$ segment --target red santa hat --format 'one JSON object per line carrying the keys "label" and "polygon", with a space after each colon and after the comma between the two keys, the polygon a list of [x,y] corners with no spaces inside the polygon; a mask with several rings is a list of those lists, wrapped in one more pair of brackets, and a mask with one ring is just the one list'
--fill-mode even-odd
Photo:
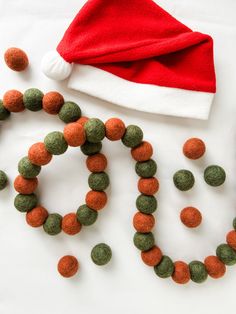
{"label": "red santa hat", "polygon": [[193,31],[181,23],[151,0],[89,0],[79,12],[65,33],[61,41],[57,47],[57,51],[51,52],[45,56],[42,62],[42,70],[49,77],[56,80],[62,80],[70,76],[68,84],[69,87],[116,104],[133,109],[147,112],[203,119],[207,119],[216,89],[213,53],[213,39],[208,35]]}

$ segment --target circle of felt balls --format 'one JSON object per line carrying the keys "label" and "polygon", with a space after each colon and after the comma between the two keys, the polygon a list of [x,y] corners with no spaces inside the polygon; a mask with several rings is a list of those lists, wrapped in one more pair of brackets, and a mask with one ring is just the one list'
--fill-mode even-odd
{"label": "circle of felt balls", "polygon": [[206,150],[205,144],[204,143],[201,139],[197,138],[190,138],[184,143],[183,150],[183,154],[188,158],[194,160],[201,158],[204,154]]}
{"label": "circle of felt balls", "polygon": [[4,55],[4,58],[5,62],[10,69],[14,71],[20,72],[25,70],[28,66],[29,63],[28,58],[25,52],[22,50],[18,48],[14,47],[7,49]]}

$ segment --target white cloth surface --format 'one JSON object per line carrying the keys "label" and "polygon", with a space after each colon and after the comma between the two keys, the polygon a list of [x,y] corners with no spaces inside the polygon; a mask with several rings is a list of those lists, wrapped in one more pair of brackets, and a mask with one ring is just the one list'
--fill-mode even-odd
{"label": "white cloth surface", "polygon": [[[0,32],[1,36],[0,51],[1,56],[9,46],[19,46],[27,52],[30,60],[30,68],[24,73],[15,73],[6,68],[2,56],[0,60],[0,76],[1,96],[8,89],[24,90],[31,87],[41,88],[45,92],[58,89],[68,100],[74,100],[80,105],[84,115],[105,120],[114,116],[122,118],[126,124],[136,124],[142,127],[146,139],[153,144],[155,151],[154,157],[158,164],[158,176],[161,186],[158,194],[159,208],[155,215],[157,222],[154,232],[159,246],[174,260],[203,260],[205,256],[215,254],[216,246],[225,241],[225,235],[231,226],[235,214],[236,164],[236,129],[235,124],[236,104],[236,39],[236,2],[232,0],[223,1],[219,0],[159,0],[160,5],[189,27],[212,35],[215,41],[215,58],[218,89],[208,122],[146,114],[122,108],[67,89],[66,83],[56,83],[45,78],[40,71],[40,62],[44,53],[55,48],[72,19],[85,2],[81,0],[43,0],[39,1],[21,0],[0,0]],[[0,314],[53,314],[76,313],[90,314],[119,313],[138,314],[145,313],[218,314],[234,312],[236,303],[235,298],[236,266],[228,267],[226,277],[216,281],[209,278],[205,284],[199,285],[191,283],[186,286],[178,286],[170,280],[161,280],[154,274],[153,269],[145,266],[132,242],[133,232],[132,221],[137,193],[137,178],[129,152],[121,143],[104,141],[104,151],[109,159],[109,172],[111,183],[108,206],[99,214],[98,222],[93,226],[86,228],[77,236],[71,237],[61,234],[55,237],[47,236],[42,229],[31,229],[25,222],[25,215],[16,211],[12,203],[15,195],[12,184],[17,172],[17,164],[20,158],[26,155],[30,145],[43,139],[48,132],[63,129],[63,124],[58,118],[42,112],[34,113],[24,111],[1,123],[0,168],[8,173],[11,183],[8,188],[0,193]],[[75,211],[84,201],[84,195],[88,189],[87,182],[88,172],[84,164],[85,158],[78,149],[71,148],[65,155],[54,158],[51,164],[43,169],[39,177],[38,193],[42,204],[51,212],[67,213]],[[195,162],[185,159],[182,154],[182,144],[188,137],[201,137],[206,142],[207,150],[205,158]],[[204,184],[203,171],[208,164],[218,164],[223,166],[227,173],[227,181],[223,187],[214,189]],[[202,226],[197,230],[189,230],[180,223],[179,214],[181,208],[190,205],[198,207],[204,216]],[[80,272],[72,279],[66,280],[58,275],[56,267],[60,257],[67,254],[75,255],[81,264]],[[197,185],[190,191],[184,194],[175,189],[172,180],[173,173],[180,168],[190,169],[195,175]],[[90,259],[90,249],[99,242],[107,242],[113,249],[113,258],[110,264],[103,268],[94,265]]]}

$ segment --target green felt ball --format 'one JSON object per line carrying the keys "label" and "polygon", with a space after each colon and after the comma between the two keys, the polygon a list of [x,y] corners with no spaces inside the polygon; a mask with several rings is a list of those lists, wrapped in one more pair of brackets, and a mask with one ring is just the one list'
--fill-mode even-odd
{"label": "green felt ball", "polygon": [[140,127],[139,127],[135,125],[129,125],[126,129],[126,131],[122,139],[123,144],[128,147],[131,148],[133,148],[137,146],[142,142],[143,136],[143,132]]}
{"label": "green felt ball", "polygon": [[0,191],[4,189],[5,189],[5,188],[7,185],[8,181],[6,173],[1,170],[0,171]]}
{"label": "green felt ball", "polygon": [[112,251],[110,247],[106,244],[105,243],[101,243],[99,244],[98,244],[92,249],[91,254],[91,258],[93,262],[97,265],[102,266],[108,264],[112,257]]}
{"label": "green felt ball", "polygon": [[27,90],[26,90],[23,96],[23,101],[25,106],[28,110],[36,112],[42,109],[42,100],[44,95],[39,89],[35,88],[31,88]]}
{"label": "green felt ball", "polygon": [[233,223],[233,227],[236,231],[236,218],[234,218]]}
{"label": "green felt ball", "polygon": [[66,152],[68,145],[64,137],[63,133],[56,131],[50,133],[45,137],[44,142],[44,143],[48,152],[54,155],[60,155]]}
{"label": "green felt ball", "polygon": [[1,99],[0,102],[0,120],[4,120],[8,118],[10,116],[10,112],[3,106],[3,103]]}
{"label": "green felt ball", "polygon": [[211,186],[216,187],[221,185],[225,182],[226,176],[226,174],[223,168],[219,166],[215,165],[211,165],[206,168],[204,172],[204,178],[207,184]]}
{"label": "green felt ball", "polygon": [[105,190],[109,185],[110,181],[109,182],[109,177],[105,172],[101,172],[99,173],[92,173],[89,175],[88,182],[89,186],[92,190],[101,191]]}
{"label": "green felt ball", "polygon": [[173,180],[176,187],[177,188],[182,191],[186,191],[191,189],[194,185],[195,181],[193,174],[188,170],[184,170],[184,169],[176,172],[173,177]]}
{"label": "green felt ball", "polygon": [[192,281],[196,283],[201,283],[203,282],[207,279],[208,275],[205,265],[202,262],[198,261],[193,261],[189,264],[190,276]]}
{"label": "green felt ball", "polygon": [[155,240],[153,235],[150,231],[149,233],[144,233],[136,232],[134,235],[133,241],[135,246],[140,250],[142,251],[146,251],[150,249],[154,246]]}
{"label": "green felt ball", "polygon": [[34,194],[27,195],[19,194],[15,197],[14,204],[15,207],[18,211],[23,212],[28,212],[30,211],[37,206],[38,200],[36,195]]}
{"label": "green felt ball", "polygon": [[87,141],[82,145],[81,144],[80,148],[83,154],[88,156],[96,154],[100,152],[102,148],[102,144],[101,142],[95,143],[91,143]]}
{"label": "green felt ball", "polygon": [[171,277],[174,271],[174,264],[170,257],[166,256],[163,256],[161,261],[158,265],[154,266],[154,270],[157,276],[159,276],[161,278],[166,278]]}
{"label": "green felt ball", "polygon": [[18,166],[18,170],[19,172],[24,178],[29,179],[34,178],[39,174],[41,170],[41,166],[39,166],[32,164],[28,158],[29,157],[24,157],[19,161]]}
{"label": "green felt ball", "polygon": [[217,247],[216,254],[221,261],[226,265],[230,266],[236,264],[236,251],[227,244],[222,244]]}
{"label": "green felt ball", "polygon": [[105,135],[105,128],[104,124],[101,120],[96,118],[91,118],[93,119],[90,119],[85,123],[84,128],[86,133],[86,137],[89,142],[94,143],[98,143],[104,139]]}
{"label": "green felt ball", "polygon": [[143,162],[137,162],[135,168],[135,170],[138,176],[145,178],[149,178],[154,176],[156,174],[157,168],[156,162],[154,160],[150,159],[150,160]]}
{"label": "green felt ball", "polygon": [[77,121],[81,116],[81,110],[79,106],[76,103],[72,102],[65,102],[63,106],[61,108],[59,112],[59,117],[63,122],[68,123]]}
{"label": "green felt ball", "polygon": [[49,214],[44,224],[43,223],[43,228],[46,233],[50,235],[56,235],[60,233],[61,231],[62,216],[56,213],[52,213],[54,214]]}
{"label": "green felt ball", "polygon": [[87,226],[94,224],[96,222],[98,215],[97,211],[94,210],[90,208],[86,205],[83,205],[79,207],[76,214],[77,218],[77,219],[82,225]]}
{"label": "green felt ball", "polygon": [[136,206],[139,211],[145,214],[151,214],[155,212],[157,208],[157,201],[155,197],[153,196],[149,196],[141,194],[137,197],[136,204]]}

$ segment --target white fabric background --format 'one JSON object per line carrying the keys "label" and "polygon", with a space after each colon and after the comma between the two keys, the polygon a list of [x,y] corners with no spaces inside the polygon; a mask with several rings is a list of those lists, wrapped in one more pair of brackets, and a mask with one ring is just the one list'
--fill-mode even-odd
{"label": "white fabric background", "polygon": [[[106,103],[67,89],[65,83],[56,83],[49,80],[40,73],[40,60],[45,52],[55,47],[74,16],[85,1],[79,0],[43,0],[39,1],[21,0],[0,0],[0,51],[1,57],[9,46],[19,46],[27,51],[31,64],[28,72],[19,74],[10,71],[0,57],[0,76],[1,96],[6,90],[14,88],[21,90],[31,87],[38,87],[44,91],[59,90],[67,100],[74,100],[80,105],[85,115],[105,120],[113,116],[123,118],[126,124],[136,124],[142,127],[147,140],[154,145],[161,188],[158,195],[159,209],[156,214],[157,224],[154,233],[163,251],[174,259],[183,259],[189,262],[194,259],[202,259],[207,255],[214,254],[217,245],[225,241],[225,233],[231,229],[231,222],[235,215],[236,130],[235,126],[236,78],[236,24],[235,20],[236,4],[234,0],[201,0],[197,1],[181,0],[162,0],[158,3],[179,19],[194,29],[211,34],[215,40],[215,59],[218,83],[218,89],[209,121],[204,122],[139,113]],[[86,228],[78,235],[72,238],[63,234],[56,237],[49,237],[40,229],[35,230],[26,225],[24,215],[15,210],[13,204],[14,192],[12,183],[17,173],[17,161],[26,154],[30,145],[43,139],[49,131],[64,129],[58,118],[42,113],[25,112],[18,114],[12,114],[11,118],[1,124],[0,137],[0,168],[7,172],[12,184],[0,194],[0,314],[10,314],[117,313],[139,314],[144,313],[212,313],[219,314],[235,311],[235,296],[236,267],[228,268],[226,276],[218,282],[210,279],[203,285],[191,284],[179,287],[170,280],[160,280],[151,269],[142,264],[138,252],[133,245],[132,217],[135,211],[136,187],[137,178],[128,150],[119,143],[104,142],[104,151],[109,158],[109,172],[111,183],[109,204],[100,214],[97,223],[92,227]],[[76,210],[79,205],[83,203],[85,194],[88,189],[87,182],[88,173],[84,164],[85,159],[78,149],[69,149],[65,155],[55,158],[51,164],[43,169],[39,177],[40,181],[39,193],[42,204],[51,212],[65,213]],[[185,159],[181,152],[183,142],[193,135],[205,140],[208,152],[203,160],[194,162]],[[215,189],[206,186],[202,176],[204,167],[211,163],[223,165],[227,173],[227,181],[223,187]],[[72,279],[66,280],[59,276],[56,269],[58,259],[65,254],[72,254],[78,257],[81,266],[79,274]],[[203,215],[203,225],[197,230],[189,230],[181,224],[178,217],[180,209],[188,205],[199,207]],[[172,173],[181,168],[188,168],[194,172],[197,184],[191,192],[183,193],[176,190],[172,182]],[[113,258],[110,264],[102,268],[95,266],[90,259],[90,251],[94,244],[105,241],[113,248]]]}

